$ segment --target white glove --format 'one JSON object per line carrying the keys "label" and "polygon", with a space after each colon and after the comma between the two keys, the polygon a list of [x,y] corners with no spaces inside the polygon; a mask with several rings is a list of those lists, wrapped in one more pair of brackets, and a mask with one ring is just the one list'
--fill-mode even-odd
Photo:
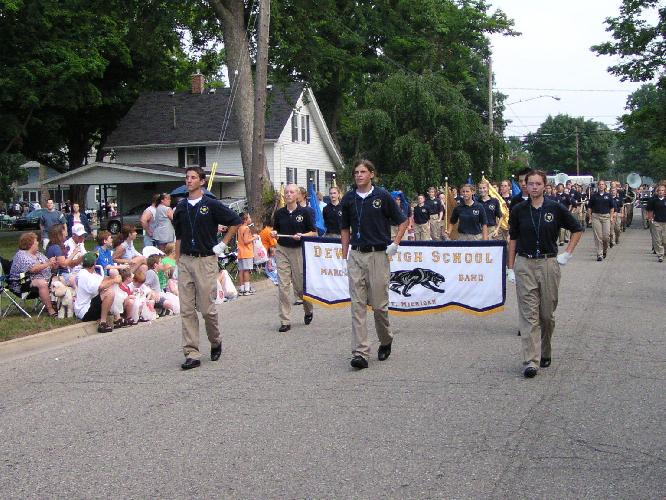
{"label": "white glove", "polygon": [[390,257],[396,254],[398,250],[398,245],[394,243],[391,243],[386,249],[386,254]]}
{"label": "white glove", "polygon": [[560,265],[563,266],[567,264],[572,257],[571,253],[565,251],[557,256],[557,260]]}
{"label": "white glove", "polygon": [[222,241],[213,247],[213,251],[215,254],[219,256],[225,253],[228,248],[228,246]]}
{"label": "white glove", "polygon": [[516,282],[515,273],[514,269],[507,269],[507,280],[511,283],[515,283]]}

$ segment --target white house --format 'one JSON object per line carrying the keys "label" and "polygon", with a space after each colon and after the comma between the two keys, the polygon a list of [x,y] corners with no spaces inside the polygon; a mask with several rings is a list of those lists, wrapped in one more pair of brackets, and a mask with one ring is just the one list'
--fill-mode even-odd
{"label": "white house", "polygon": [[[204,90],[202,75],[193,75],[191,92],[149,92],[140,96],[108,139],[104,147],[111,161],[92,163],[81,168],[49,178],[46,183],[50,186],[80,184],[97,185],[100,192],[113,192],[117,197],[118,207],[121,212],[148,201],[153,193],[171,190],[183,184],[185,166],[199,165],[209,172],[214,161],[218,163],[212,191],[220,198],[230,201],[246,197],[238,138],[238,126],[230,109],[230,88]],[[293,83],[284,89],[270,88],[266,117],[265,150],[268,170],[276,190],[283,183],[294,182],[304,187],[311,178],[318,190],[325,191],[331,186],[336,171],[342,164],[342,159],[333,142],[311,90],[298,83]]]}

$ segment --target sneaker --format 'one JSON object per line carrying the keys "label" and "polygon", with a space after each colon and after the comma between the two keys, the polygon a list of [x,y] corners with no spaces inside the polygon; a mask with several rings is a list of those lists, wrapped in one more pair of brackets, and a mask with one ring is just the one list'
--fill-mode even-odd
{"label": "sneaker", "polygon": [[664,260],[664,258],[662,257],[658,257],[658,262],[662,263]]}
{"label": "sneaker", "polygon": [[108,333],[113,331],[113,329],[110,325],[105,322],[101,322],[103,323],[99,323],[97,330],[98,333]]}
{"label": "sneaker", "polygon": [[359,355],[357,355],[352,358],[350,364],[353,368],[360,369],[358,370],[368,368],[368,360],[363,357]]}
{"label": "sneaker", "polygon": [[252,295],[256,293],[256,290],[252,288],[248,289],[250,290],[246,290],[246,294],[248,295]]}

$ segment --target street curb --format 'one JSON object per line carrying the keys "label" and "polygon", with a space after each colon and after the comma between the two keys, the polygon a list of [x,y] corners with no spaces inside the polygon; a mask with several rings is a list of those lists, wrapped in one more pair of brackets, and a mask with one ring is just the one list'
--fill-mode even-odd
{"label": "street curb", "polygon": [[[16,356],[44,350],[64,345],[69,342],[94,335],[99,336],[106,335],[97,333],[97,321],[91,321],[89,322],[82,322],[6,341],[0,343],[0,362],[15,358]],[[259,281],[252,283],[258,291],[274,287],[268,278],[263,281]],[[173,318],[173,316],[163,316],[165,317],[153,319],[152,323],[158,322],[164,319]]]}

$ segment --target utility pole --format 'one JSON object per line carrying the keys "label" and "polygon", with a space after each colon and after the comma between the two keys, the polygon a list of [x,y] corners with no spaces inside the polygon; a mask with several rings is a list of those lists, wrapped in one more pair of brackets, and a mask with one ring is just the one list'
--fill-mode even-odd
{"label": "utility pole", "polygon": [[264,148],[265,130],[265,119],[267,95],[267,74],[270,9],[270,0],[259,0],[259,23],[257,35],[257,49],[256,62],[254,116],[252,148],[252,172],[262,174],[254,176],[251,180],[251,191],[248,195],[249,209],[252,216],[258,220],[262,207],[262,197],[264,186],[268,181]]}
{"label": "utility pole", "polygon": [[488,123],[491,140],[490,152],[489,167],[489,176],[493,177],[492,176],[493,170],[493,164],[494,160],[493,155],[493,143],[492,139],[494,134],[493,99],[493,86],[492,59],[489,55],[488,60]]}
{"label": "utility pole", "polygon": [[575,130],[576,138],[576,175],[578,176],[580,175],[579,160],[579,133],[578,128],[577,126]]}

